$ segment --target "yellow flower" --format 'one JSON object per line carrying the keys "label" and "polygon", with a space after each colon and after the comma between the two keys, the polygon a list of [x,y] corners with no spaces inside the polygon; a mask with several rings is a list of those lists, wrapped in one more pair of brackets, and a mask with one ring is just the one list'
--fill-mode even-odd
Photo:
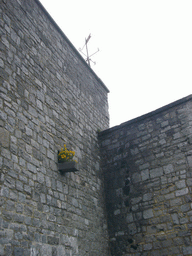
{"label": "yellow flower", "polygon": [[64,148],[60,148],[62,149],[58,152],[58,161],[62,161],[63,162],[68,161],[72,161],[75,154],[75,151],[69,150],[67,149],[66,144],[64,144]]}

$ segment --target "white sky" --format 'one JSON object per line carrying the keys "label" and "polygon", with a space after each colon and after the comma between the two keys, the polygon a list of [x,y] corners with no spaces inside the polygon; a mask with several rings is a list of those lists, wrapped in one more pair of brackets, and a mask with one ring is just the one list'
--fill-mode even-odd
{"label": "white sky", "polygon": [[91,38],[88,44],[90,54],[94,53],[99,48],[100,51],[92,57],[92,61],[96,61],[96,65],[92,64],[92,68],[110,90],[109,99],[110,126],[114,126],[156,109],[188,95],[192,93],[192,0],[53,0],[40,0],[43,5],[68,38],[77,49],[83,47],[85,40],[91,32]]}

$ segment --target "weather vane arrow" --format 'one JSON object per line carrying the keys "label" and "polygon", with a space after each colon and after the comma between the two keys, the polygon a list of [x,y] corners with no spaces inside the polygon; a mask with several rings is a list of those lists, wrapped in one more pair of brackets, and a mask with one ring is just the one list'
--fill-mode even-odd
{"label": "weather vane arrow", "polygon": [[[88,47],[88,43],[91,38],[91,34],[89,34],[89,35],[86,40],[86,37],[85,39],[85,43],[83,47],[78,49],[80,50],[79,51],[85,56],[86,56],[85,62],[86,61],[87,62],[90,67],[91,67],[90,62],[93,62],[95,66],[96,62],[94,62],[89,58],[96,54],[99,50],[99,49],[94,53],[90,55],[89,56]],[[83,51],[84,47],[86,47],[86,55]]]}

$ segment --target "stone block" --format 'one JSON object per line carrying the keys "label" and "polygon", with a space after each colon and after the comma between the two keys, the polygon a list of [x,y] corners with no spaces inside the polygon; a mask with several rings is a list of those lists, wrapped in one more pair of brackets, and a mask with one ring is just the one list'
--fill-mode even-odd
{"label": "stone block", "polygon": [[128,228],[130,236],[131,235],[133,235],[137,233],[137,228],[135,223],[130,223],[132,224],[128,224]]}
{"label": "stone block", "polygon": [[148,169],[146,170],[141,171],[141,177],[142,181],[144,181],[149,179],[149,170]]}
{"label": "stone block", "polygon": [[176,196],[175,195],[172,191],[172,193],[166,194],[165,197],[166,200],[172,199]]}
{"label": "stone block", "polygon": [[157,230],[156,226],[152,225],[154,226],[147,226],[147,233],[149,234],[153,234],[157,232]]}
{"label": "stone block", "polygon": [[179,224],[179,220],[178,215],[179,214],[175,213],[171,215],[172,219],[174,224],[177,225]]}
{"label": "stone block", "polygon": [[10,144],[9,131],[8,131],[5,129],[1,127],[0,128],[0,143],[2,147],[8,148]]}
{"label": "stone block", "polygon": [[192,167],[192,156],[188,156],[187,159],[189,167]]}
{"label": "stone block", "polygon": [[54,236],[48,236],[47,239],[48,244],[54,245],[58,245],[59,243],[59,238],[58,238]]}
{"label": "stone block", "polygon": [[183,255],[192,255],[192,246],[184,247],[183,245]]}
{"label": "stone block", "polygon": [[20,247],[15,247],[14,250],[14,256],[23,256],[24,254],[24,249]]}
{"label": "stone block", "polygon": [[164,168],[160,167],[158,168],[157,168],[150,170],[150,178],[155,178],[159,177],[163,175],[163,169]]}
{"label": "stone block", "polygon": [[182,202],[180,198],[175,198],[177,199],[170,200],[170,205],[173,206],[177,206],[182,204]]}
{"label": "stone block", "polygon": [[187,181],[187,185],[192,187],[192,178],[188,178]]}
{"label": "stone block", "polygon": [[142,199],[142,197],[134,197],[131,199],[131,203],[134,204],[138,204]]}
{"label": "stone block", "polygon": [[186,204],[181,206],[181,211],[184,212],[190,211],[191,207],[190,208],[190,204]]}
{"label": "stone block", "polygon": [[180,196],[182,196],[188,194],[188,190],[189,192],[188,188],[184,188],[180,190],[177,190],[175,193],[177,197]]}
{"label": "stone block", "polygon": [[150,243],[146,244],[144,244],[143,249],[146,251],[148,251],[152,249],[152,244]]}
{"label": "stone block", "polygon": [[143,201],[147,201],[151,200],[153,196],[152,193],[146,193],[148,194],[144,194],[143,197]]}
{"label": "stone block", "polygon": [[185,180],[180,180],[176,182],[175,183],[175,184],[178,189],[185,188],[186,186]]}
{"label": "stone block", "polygon": [[174,168],[172,164],[168,164],[168,165],[163,167],[164,173],[167,174],[172,173],[174,170]]}
{"label": "stone block", "polygon": [[126,219],[127,223],[129,223],[133,222],[133,217],[132,213],[128,213],[130,214],[127,214]]}
{"label": "stone block", "polygon": [[132,176],[132,181],[133,183],[137,183],[141,181],[141,177],[140,173],[133,173]]}
{"label": "stone block", "polygon": [[185,224],[189,222],[188,218],[180,218],[180,222],[181,226],[183,224]]}
{"label": "stone block", "polygon": [[146,209],[148,210],[144,210],[143,213],[143,218],[145,219],[149,219],[153,217],[154,217],[153,210],[151,209]]}

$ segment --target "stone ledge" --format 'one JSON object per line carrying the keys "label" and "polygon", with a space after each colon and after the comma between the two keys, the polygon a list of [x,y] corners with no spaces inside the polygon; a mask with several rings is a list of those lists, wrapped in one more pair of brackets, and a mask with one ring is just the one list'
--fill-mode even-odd
{"label": "stone ledge", "polygon": [[178,105],[180,105],[188,101],[192,101],[192,94],[189,95],[189,96],[182,98],[169,104],[155,110],[143,115],[125,122],[121,124],[105,130],[100,132],[98,135],[100,138],[101,136],[106,134],[122,128],[125,126],[132,125],[130,124],[136,123],[148,118],[165,111]]}

